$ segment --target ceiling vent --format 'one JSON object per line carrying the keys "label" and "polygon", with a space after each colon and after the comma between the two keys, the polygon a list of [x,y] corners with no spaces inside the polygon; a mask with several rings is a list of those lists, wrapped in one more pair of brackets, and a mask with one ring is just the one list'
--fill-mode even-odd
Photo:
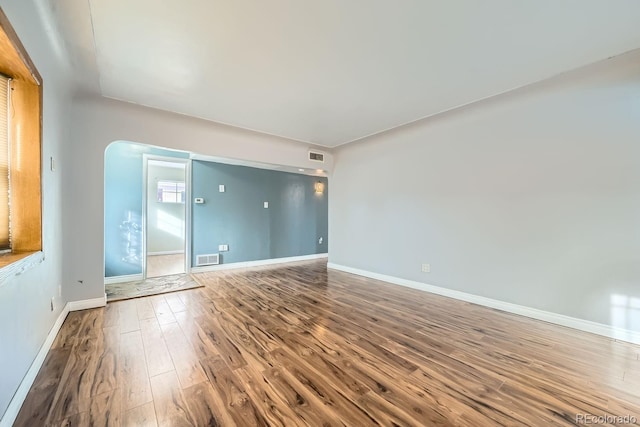
{"label": "ceiling vent", "polygon": [[202,255],[197,255],[196,258],[196,266],[200,266],[215,265],[219,264],[219,254],[206,254]]}
{"label": "ceiling vent", "polygon": [[319,162],[324,163],[324,153],[309,151],[309,160]]}

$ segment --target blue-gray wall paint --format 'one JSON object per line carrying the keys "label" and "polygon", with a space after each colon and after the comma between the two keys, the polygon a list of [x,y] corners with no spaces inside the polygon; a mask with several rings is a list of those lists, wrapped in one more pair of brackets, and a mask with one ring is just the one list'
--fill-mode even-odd
{"label": "blue-gray wall paint", "polygon": [[[229,252],[221,252],[221,263],[230,263],[315,254],[327,252],[328,216],[328,187],[326,179],[297,174],[203,161],[192,161],[192,198],[205,198],[205,204],[192,204],[192,265],[195,266],[195,259],[198,254],[218,253],[218,244],[229,244]],[[317,181],[322,181],[325,187],[323,195],[315,193],[314,185]],[[225,192],[219,192],[220,184],[225,185]],[[265,201],[270,203],[267,209],[262,206]],[[320,237],[324,238],[322,244],[317,243]]]}
{"label": "blue-gray wall paint", "polygon": [[122,141],[118,141],[109,145],[105,151],[105,220],[104,224],[105,242],[105,277],[109,277],[142,273],[142,223],[143,201],[143,154],[171,157],[188,158],[188,153],[160,149],[155,147]]}
{"label": "blue-gray wall paint", "polygon": [[[229,252],[221,252],[221,263],[229,263],[326,253],[328,245],[328,185],[326,179],[290,173],[202,161],[193,161],[192,176],[192,198],[202,197],[207,201],[204,205],[192,203],[192,266],[197,254],[218,253],[218,244],[229,244]],[[105,277],[142,274],[143,154],[182,158],[188,158],[188,153],[169,150],[121,141],[110,144],[105,153]],[[316,181],[322,181],[325,186],[324,193],[316,194],[314,188]],[[218,184],[226,185],[226,192],[218,193]],[[263,206],[264,201],[270,202],[267,210]],[[317,242],[321,236],[323,240],[322,245]]]}

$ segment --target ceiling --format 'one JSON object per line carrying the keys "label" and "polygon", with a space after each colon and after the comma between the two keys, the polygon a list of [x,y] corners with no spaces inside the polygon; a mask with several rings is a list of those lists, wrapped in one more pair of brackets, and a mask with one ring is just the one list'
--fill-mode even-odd
{"label": "ceiling", "polygon": [[640,2],[636,0],[449,0],[325,0],[321,1],[273,0],[268,2],[252,0],[49,0],[82,85],[105,96],[328,147],[334,147],[532,83],[640,47]]}

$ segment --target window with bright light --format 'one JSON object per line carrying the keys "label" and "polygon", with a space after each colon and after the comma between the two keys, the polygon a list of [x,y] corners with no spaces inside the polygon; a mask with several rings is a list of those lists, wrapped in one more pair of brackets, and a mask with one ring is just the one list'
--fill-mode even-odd
{"label": "window with bright light", "polygon": [[175,181],[159,180],[157,186],[157,201],[161,203],[185,203],[185,195],[186,193],[185,182]]}
{"label": "window with bright light", "polygon": [[7,251],[11,249],[10,240],[10,217],[9,184],[9,116],[8,112],[9,98],[9,89],[10,79],[3,75],[0,75],[0,251]]}
{"label": "window with bright light", "polygon": [[42,160],[41,156],[42,120],[42,79],[3,11],[0,9],[0,73],[0,142],[0,253],[0,277],[6,277],[14,271],[23,271],[17,262],[42,251]]}

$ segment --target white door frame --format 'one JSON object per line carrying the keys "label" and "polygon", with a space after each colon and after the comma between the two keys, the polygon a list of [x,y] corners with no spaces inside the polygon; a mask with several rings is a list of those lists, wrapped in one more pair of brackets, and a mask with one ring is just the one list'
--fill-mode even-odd
{"label": "white door frame", "polygon": [[143,199],[142,222],[143,235],[142,244],[142,270],[143,280],[147,278],[147,245],[148,233],[147,226],[148,204],[148,160],[156,160],[173,163],[180,163],[185,164],[185,183],[186,187],[185,202],[185,235],[184,242],[185,246],[184,250],[185,258],[185,273],[189,274],[191,270],[191,180],[191,159],[147,154],[143,154]]}

